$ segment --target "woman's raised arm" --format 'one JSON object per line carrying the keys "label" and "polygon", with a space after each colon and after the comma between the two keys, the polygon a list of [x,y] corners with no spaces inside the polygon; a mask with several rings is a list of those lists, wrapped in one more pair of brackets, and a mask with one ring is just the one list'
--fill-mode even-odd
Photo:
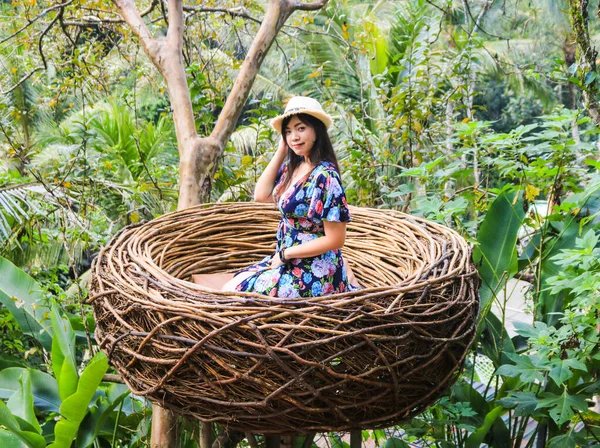
{"label": "woman's raised arm", "polygon": [[283,137],[279,140],[279,146],[273,157],[257,181],[254,193],[254,200],[257,202],[273,202],[273,197],[272,195],[277,174],[279,168],[284,161],[288,150],[287,145]]}

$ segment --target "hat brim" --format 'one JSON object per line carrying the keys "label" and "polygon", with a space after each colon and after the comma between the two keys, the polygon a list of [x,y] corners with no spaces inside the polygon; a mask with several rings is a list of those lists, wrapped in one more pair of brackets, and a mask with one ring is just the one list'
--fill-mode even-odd
{"label": "hat brim", "polygon": [[301,114],[305,114],[310,115],[322,121],[327,130],[331,125],[333,121],[331,116],[323,111],[310,109],[304,109],[300,110],[296,110],[291,112],[285,113],[274,118],[270,121],[270,125],[277,131],[282,134],[282,123],[284,119],[290,116]]}

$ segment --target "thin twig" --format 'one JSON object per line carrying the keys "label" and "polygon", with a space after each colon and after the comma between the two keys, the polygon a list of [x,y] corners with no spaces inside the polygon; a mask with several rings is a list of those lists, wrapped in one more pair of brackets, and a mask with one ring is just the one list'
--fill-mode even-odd
{"label": "thin twig", "polygon": [[38,66],[31,71],[27,74],[22,77],[17,83],[12,86],[7,90],[0,90],[0,94],[3,95],[11,93],[13,91],[26,81],[34,74],[39,71],[44,70],[44,66]]}
{"label": "thin twig", "polygon": [[34,17],[33,19],[29,19],[27,23],[8,36],[0,40],[0,45],[10,40],[28,28],[48,13],[54,10],[64,8],[72,3],[75,0],[69,0],[67,1],[47,8]]}

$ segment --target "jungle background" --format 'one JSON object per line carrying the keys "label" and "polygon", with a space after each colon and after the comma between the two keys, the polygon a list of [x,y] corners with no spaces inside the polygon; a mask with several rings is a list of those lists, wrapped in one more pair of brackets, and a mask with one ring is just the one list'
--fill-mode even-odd
{"label": "jungle background", "polygon": [[[387,430],[363,431],[363,441],[387,448],[413,446],[450,447],[553,447],[600,446],[599,382],[600,362],[600,192],[596,54],[593,43],[600,39],[596,2],[565,0],[431,0],[366,2],[333,0],[317,11],[296,11],[283,26],[264,61],[242,113],[210,179],[209,201],[250,201],[254,184],[276,147],[278,136],[267,124],[292,94],[316,97],[335,118],[331,133],[351,205],[397,209],[451,226],[472,243],[482,282],[478,336],[460,379],[435,406],[409,422]],[[0,429],[0,447],[149,447],[151,403],[130,395],[95,344],[93,315],[85,302],[90,263],[101,246],[123,227],[177,209],[179,155],[171,105],[164,80],[108,0],[1,0],[0,5]],[[196,128],[201,136],[210,134],[263,17],[266,1],[185,1],[183,55]],[[528,282],[525,304],[531,321],[515,325],[515,337],[506,332],[507,281],[514,278]],[[158,35],[166,32],[165,4],[160,0],[137,2],[147,25]],[[180,420],[179,447],[199,446],[200,422]],[[340,433],[315,436],[320,446],[347,447]],[[258,434],[238,443],[255,447],[265,443]]]}

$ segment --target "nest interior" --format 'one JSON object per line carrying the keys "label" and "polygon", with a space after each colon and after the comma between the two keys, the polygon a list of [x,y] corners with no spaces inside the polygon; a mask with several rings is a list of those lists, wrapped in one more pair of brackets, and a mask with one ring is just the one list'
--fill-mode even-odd
{"label": "nest interior", "polygon": [[279,212],[270,205],[250,203],[225,203],[200,206],[169,214],[149,222],[125,228],[101,251],[94,263],[89,289],[96,319],[96,339],[131,390],[177,412],[244,431],[260,433],[295,433],[387,427],[413,417],[431,404],[457,379],[475,332],[479,282],[467,242],[455,232],[443,226],[394,211],[351,207],[352,216],[343,253],[363,287],[360,291],[303,299],[284,300],[253,293],[237,293],[208,290],[190,282],[192,274],[230,271],[253,264],[274,251]]}

